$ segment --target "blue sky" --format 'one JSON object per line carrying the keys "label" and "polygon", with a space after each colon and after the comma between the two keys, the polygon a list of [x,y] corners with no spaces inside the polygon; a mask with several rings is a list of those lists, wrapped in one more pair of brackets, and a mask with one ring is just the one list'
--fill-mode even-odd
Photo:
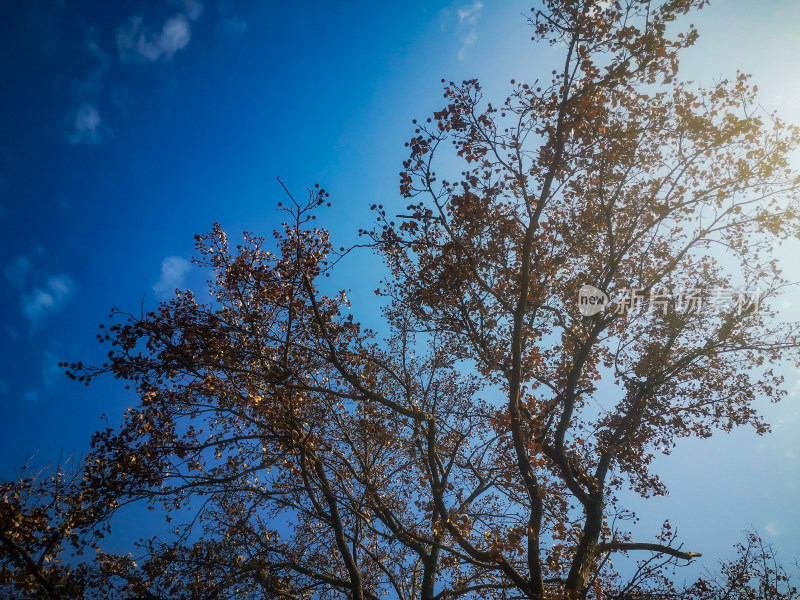
{"label": "blue sky", "polygon": [[[103,349],[94,338],[110,307],[149,308],[176,287],[202,288],[203,277],[190,266],[194,234],[208,230],[216,220],[232,235],[244,229],[266,234],[279,223],[277,175],[296,192],[318,182],[330,191],[334,205],[322,218],[339,246],[355,241],[357,229],[371,224],[370,203],[399,203],[398,178],[413,118],[423,118],[442,107],[440,79],[481,78],[489,97],[504,98],[509,78],[530,79],[549,72],[554,50],[533,47],[523,16],[531,2],[269,2],[229,0],[116,1],[43,0],[7,3],[1,32],[0,91],[0,307],[3,356],[0,377],[0,475],[8,476],[35,451],[38,465],[84,449],[103,412],[113,424],[132,399],[111,379],[87,390],[66,379],[55,365],[60,360],[102,361]],[[799,554],[791,541],[800,538],[800,421],[798,373],[785,371],[793,394],[781,407],[767,407],[776,434],[763,439],[747,432],[687,443],[659,463],[674,494],[640,509],[644,518],[670,516],[692,549],[722,556],[744,528],[755,526],[787,555]],[[684,56],[683,74],[708,83],[739,68],[754,75],[764,106],[800,123],[800,5],[793,0],[719,0],[694,18],[702,39]],[[374,260],[366,256],[343,263],[336,284],[353,289],[354,311],[375,319],[371,293],[382,273]],[[800,310],[787,298],[786,313],[800,319]]]}

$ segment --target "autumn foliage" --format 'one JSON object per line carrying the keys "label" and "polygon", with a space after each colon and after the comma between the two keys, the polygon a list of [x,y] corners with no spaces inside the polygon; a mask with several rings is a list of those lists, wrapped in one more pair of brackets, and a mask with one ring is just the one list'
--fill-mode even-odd
{"label": "autumn foliage", "polygon": [[[116,311],[99,337],[110,347],[106,366],[69,365],[70,376],[87,382],[108,372],[135,388],[139,399],[120,427],[99,430],[74,480],[26,477],[3,484],[0,523],[0,588],[13,597],[248,598],[456,599],[798,598],[787,574],[755,533],[721,572],[684,587],[669,574],[703,549],[685,550],[668,522],[657,539],[636,539],[626,527],[633,515],[623,500],[632,491],[646,498],[667,493],[651,462],[684,438],[747,425],[769,431],[752,405],[757,398],[780,399],[785,393],[777,365],[796,358],[798,327],[778,322],[769,302],[785,284],[773,255],[775,243],[798,234],[798,179],[786,160],[800,140],[798,130],[756,107],[755,88],[742,73],[704,88],[678,80],[678,53],[698,36],[677,17],[703,6],[703,0],[549,0],[531,14],[535,41],[555,46],[562,57],[547,79],[513,84],[509,98],[497,104],[484,101],[479,82],[444,83],[445,107],[417,123],[399,184],[405,208],[376,205],[377,225],[361,233],[388,266],[389,275],[377,290],[385,305],[385,331],[366,331],[351,314],[345,293],[326,293],[325,277],[340,262],[326,231],[311,223],[329,196],[319,187],[300,200],[287,193],[285,226],[269,241],[250,234],[233,250],[219,226],[197,239],[197,262],[210,273],[211,304],[200,304],[188,290],[143,316]],[[117,507],[135,501],[166,509],[174,535],[156,537],[125,556],[94,552],[91,561],[69,553],[97,546]],[[662,295],[664,290],[759,289],[760,306],[688,307]],[[580,313],[578,290],[587,283],[613,297],[633,288],[641,295],[639,307],[618,305],[589,316]]]}

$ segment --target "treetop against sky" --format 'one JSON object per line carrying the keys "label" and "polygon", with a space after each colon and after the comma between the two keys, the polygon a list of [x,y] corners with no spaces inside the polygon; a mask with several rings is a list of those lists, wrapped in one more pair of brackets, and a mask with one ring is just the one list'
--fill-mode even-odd
{"label": "treetop against sky", "polygon": [[[566,38],[553,46],[530,43],[530,2],[481,2],[330,5],[316,2],[300,6],[230,0],[92,3],[44,0],[8,6],[2,32],[4,89],[0,114],[0,243],[4,283],[2,336],[7,349],[0,374],[0,467],[6,479],[35,452],[34,464],[56,463],[73,452],[83,456],[104,412],[114,428],[137,397],[109,377],[84,390],[64,377],[59,361],[102,364],[107,348],[96,343],[97,326],[114,306],[134,315],[172,297],[176,288],[189,288],[205,303],[208,274],[191,263],[195,236],[219,222],[236,246],[244,229],[266,237],[288,217],[275,206],[288,200],[276,177],[299,199],[319,181],[330,194],[331,208],[319,210],[315,225],[329,229],[334,248],[365,241],[356,234],[376,221],[370,205],[382,204],[389,216],[409,213],[398,189],[398,172],[404,171],[403,185],[418,186],[424,166],[404,143],[438,121],[460,130],[451,111],[426,124],[425,119],[476,92],[445,82],[478,79],[484,99],[499,107],[511,90],[521,102],[536,84],[546,88],[570,44]],[[791,364],[779,366],[789,395],[779,406],[755,400],[774,432],[764,438],[744,429],[706,439],[683,440],[670,456],[656,456],[653,464],[672,495],[636,505],[642,537],[659,535],[659,523],[669,516],[688,550],[702,551],[709,562],[726,554],[745,528],[753,526],[788,559],[800,534],[798,416],[799,374]],[[720,0],[666,28],[669,33],[695,25],[700,39],[681,54],[679,78],[712,87],[724,79],[735,83],[739,68],[760,88],[750,109],[764,115],[775,109],[788,122],[800,122],[800,41],[796,32],[800,8],[792,2],[758,3]],[[341,260],[323,290],[348,289],[354,317],[375,329],[382,323],[374,290],[388,273],[397,278],[408,266],[393,264],[390,272],[369,252],[355,252]],[[468,164],[453,156],[442,163],[441,176],[476,166],[486,148],[461,146]],[[781,322],[800,320],[795,290],[789,289],[771,304]],[[800,280],[795,244],[787,243],[774,249],[788,280]],[[575,270],[592,265],[588,253],[575,261]],[[464,193],[460,207],[469,216],[470,195]],[[493,225],[502,222],[502,211],[485,217]],[[431,297],[405,298],[429,307]],[[616,287],[638,288],[632,278]],[[672,293],[681,281],[663,285]]]}

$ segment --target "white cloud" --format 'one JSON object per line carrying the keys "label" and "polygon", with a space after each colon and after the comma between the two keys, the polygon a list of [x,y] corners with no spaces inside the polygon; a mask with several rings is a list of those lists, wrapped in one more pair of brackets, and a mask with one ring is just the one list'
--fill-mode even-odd
{"label": "white cloud", "polygon": [[182,287],[185,275],[191,270],[192,264],[187,260],[177,256],[169,256],[162,261],[160,279],[151,287],[157,295],[162,298],[169,296],[177,289]]}
{"label": "white cloud", "polygon": [[87,144],[99,144],[110,131],[103,124],[99,111],[95,105],[87,102],[75,111],[71,123],[72,132],[69,139],[71,143],[76,144],[86,143]]}
{"label": "white cloud", "polygon": [[198,20],[203,13],[204,7],[202,3],[198,0],[172,0],[170,4],[176,4],[182,6],[185,14],[189,20],[194,21]]}
{"label": "white cloud", "polygon": [[161,60],[171,60],[176,53],[187,46],[191,38],[191,27],[187,15],[180,13],[164,21],[160,29],[145,25],[143,16],[134,16],[116,31],[116,40],[121,62],[153,62]]}
{"label": "white cloud", "polygon": [[32,292],[22,295],[21,302],[23,314],[35,325],[45,316],[59,312],[76,294],[78,287],[72,279],[66,274],[52,275],[46,281],[44,288],[35,288]]}
{"label": "white cloud", "polygon": [[72,144],[100,144],[111,132],[103,123],[97,103],[106,86],[105,80],[111,61],[110,57],[99,45],[94,28],[90,27],[85,31],[83,38],[82,49],[94,59],[96,65],[87,71],[84,77],[71,80],[72,91],[76,103],[66,116],[68,131],[67,137]]}
{"label": "white cloud", "polygon": [[471,5],[457,11],[458,17],[461,24],[475,25],[477,22],[477,18],[483,6],[482,2],[476,1]]}
{"label": "white cloud", "polygon": [[477,41],[477,22],[483,7],[482,1],[477,0],[470,5],[457,11],[459,22],[458,36],[461,43],[461,47],[458,53],[459,60],[464,60],[467,49]]}
{"label": "white cloud", "polygon": [[778,525],[777,521],[771,521],[764,526],[764,530],[772,537],[777,537],[781,535],[782,531]]}

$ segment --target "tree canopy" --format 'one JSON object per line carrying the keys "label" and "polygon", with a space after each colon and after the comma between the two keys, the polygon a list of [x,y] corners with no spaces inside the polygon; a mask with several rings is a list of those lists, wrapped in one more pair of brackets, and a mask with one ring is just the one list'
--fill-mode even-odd
{"label": "tree canopy", "polygon": [[[69,376],[87,383],[108,372],[135,388],[138,398],[121,425],[96,432],[90,453],[73,473],[31,474],[3,483],[0,510],[0,588],[11,598],[329,598],[421,600],[459,599],[797,598],[797,591],[767,545],[754,533],[718,574],[684,586],[671,575],[673,567],[693,560],[701,549],[684,549],[668,521],[655,539],[637,539],[630,530],[630,491],[647,498],[667,493],[651,462],[684,439],[748,425],[765,434],[768,428],[753,406],[759,397],[778,401],[786,392],[777,365],[797,359],[798,325],[781,323],[769,302],[787,284],[773,255],[776,243],[799,234],[798,178],[787,159],[800,140],[799,130],[757,107],[755,87],[743,73],[705,87],[678,79],[678,54],[698,36],[678,18],[703,6],[705,0],[547,0],[529,17],[535,42],[554,46],[561,57],[547,80],[513,83],[508,99],[485,102],[479,81],[444,82],[444,108],[416,122],[399,183],[405,206],[375,204],[376,226],[362,231],[367,245],[383,256],[389,274],[376,291],[384,301],[385,330],[365,330],[350,311],[346,293],[329,293],[324,279],[345,256],[313,222],[330,198],[318,185],[301,198],[286,190],[284,227],[269,241],[249,233],[233,250],[219,225],[197,239],[197,262],[211,274],[212,303],[202,304],[187,290],[145,315],[115,310],[99,338],[110,346],[107,365],[68,364]],[[124,556],[102,553],[101,542],[116,509],[135,501],[163,507],[180,524]],[[92,561],[75,554],[96,547]]]}

